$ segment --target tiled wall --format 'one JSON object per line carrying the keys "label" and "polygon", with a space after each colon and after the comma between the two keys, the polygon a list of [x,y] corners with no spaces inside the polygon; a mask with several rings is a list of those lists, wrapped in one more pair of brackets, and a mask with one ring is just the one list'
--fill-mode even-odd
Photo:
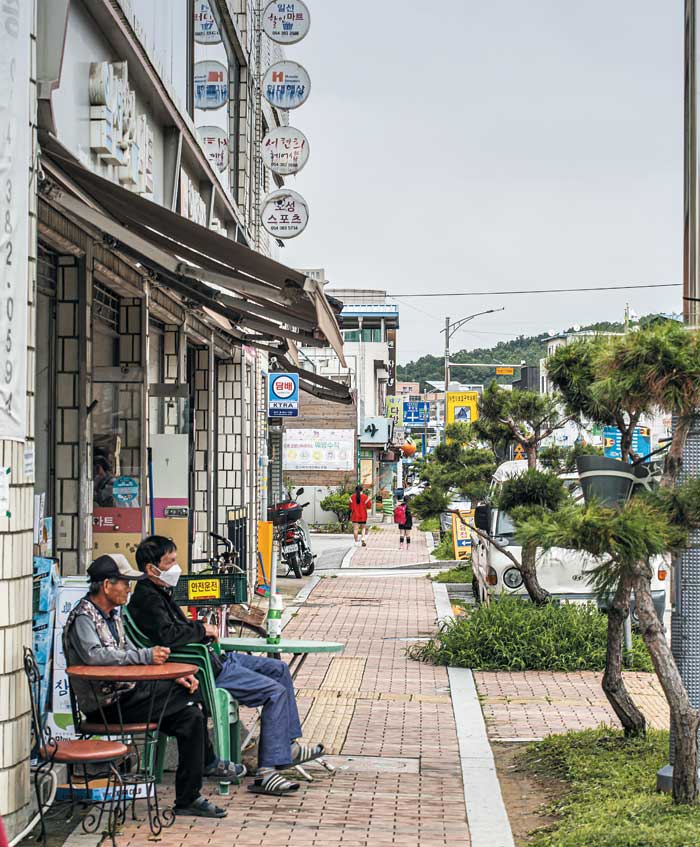
{"label": "tiled wall", "polygon": [[[22,829],[28,818],[30,793],[28,760],[30,733],[27,686],[23,671],[23,646],[31,644],[32,578],[33,472],[25,475],[24,443],[0,441],[0,463],[11,470],[10,517],[0,518],[0,811],[10,838]],[[28,298],[29,315],[27,345],[27,447],[34,444],[35,328],[37,208],[35,163],[32,156],[27,184],[30,194]],[[36,44],[32,25],[30,97],[30,118],[34,126],[36,111]],[[34,138],[30,149],[36,149]]]}

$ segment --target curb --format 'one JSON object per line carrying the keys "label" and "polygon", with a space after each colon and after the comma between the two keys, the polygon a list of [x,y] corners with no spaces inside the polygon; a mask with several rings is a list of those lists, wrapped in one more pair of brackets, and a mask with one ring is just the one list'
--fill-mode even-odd
{"label": "curb", "polygon": [[358,548],[354,545],[348,550],[343,559],[340,566],[341,569],[346,569],[350,567],[352,559],[354,556]]}
{"label": "curb", "polygon": [[300,590],[292,601],[292,605],[286,607],[282,615],[281,622],[282,631],[299,609],[299,605],[306,600],[321,580],[321,577],[317,575],[312,575],[309,580]]}
{"label": "curb", "polygon": [[[478,695],[471,670],[447,667],[453,710],[457,731],[465,803],[472,847],[515,847],[511,827],[503,800],[499,781]],[[433,582],[436,609],[439,622],[452,617],[446,586]]]}

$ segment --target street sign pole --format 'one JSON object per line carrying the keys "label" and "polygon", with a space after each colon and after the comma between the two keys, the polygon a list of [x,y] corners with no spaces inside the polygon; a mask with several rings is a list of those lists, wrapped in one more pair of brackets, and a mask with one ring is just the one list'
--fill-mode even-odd
{"label": "street sign pole", "polygon": [[[685,115],[684,138],[684,256],[683,279],[683,312],[685,324],[696,328],[700,322],[700,273],[698,249],[699,197],[698,175],[697,89],[698,69],[696,0],[685,0]],[[700,531],[691,532],[687,549],[683,551],[673,570],[675,601],[672,611],[671,626],[672,652],[692,704],[697,709],[700,705]],[[682,458],[681,479],[700,476],[700,420],[697,416],[691,424]],[[672,791],[675,744],[672,729],[670,743],[670,762],[657,773],[657,790]]]}

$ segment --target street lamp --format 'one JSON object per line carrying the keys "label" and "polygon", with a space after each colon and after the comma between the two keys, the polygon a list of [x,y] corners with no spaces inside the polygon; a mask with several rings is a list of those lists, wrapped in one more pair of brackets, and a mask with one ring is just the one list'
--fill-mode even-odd
{"label": "street lamp", "polygon": [[449,315],[445,320],[445,328],[440,331],[445,333],[445,362],[444,366],[445,376],[445,414],[447,406],[447,392],[449,391],[450,375],[450,341],[454,334],[467,323],[477,317],[497,312],[503,311],[505,307],[498,309],[492,309],[473,314],[452,323]]}

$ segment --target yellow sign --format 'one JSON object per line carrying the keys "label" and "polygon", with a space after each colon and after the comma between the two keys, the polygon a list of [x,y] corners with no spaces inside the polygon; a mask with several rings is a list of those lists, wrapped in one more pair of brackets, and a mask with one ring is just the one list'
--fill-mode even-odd
{"label": "yellow sign", "polygon": [[496,367],[496,375],[514,375],[514,367]]}
{"label": "yellow sign", "polygon": [[385,401],[386,411],[386,417],[393,418],[397,427],[402,427],[404,423],[403,414],[404,404],[403,397],[391,396],[387,396]]}
{"label": "yellow sign", "polygon": [[188,583],[188,600],[200,600],[219,599],[221,590],[220,580],[216,578],[204,578],[200,579],[192,580]]}
{"label": "yellow sign", "polygon": [[273,526],[271,522],[265,521],[258,521],[258,549],[257,576],[256,580],[255,593],[260,596],[269,596],[272,560],[273,536]]}
{"label": "yellow sign", "polygon": [[469,557],[471,552],[471,541],[470,528],[473,524],[474,516],[474,509],[467,511],[462,511],[458,514],[453,512],[452,519],[452,528],[454,555],[456,560],[461,560]]}
{"label": "yellow sign", "polygon": [[446,423],[449,424],[457,422],[470,423],[476,421],[478,417],[478,408],[479,394],[476,392],[447,392],[447,402]]}

